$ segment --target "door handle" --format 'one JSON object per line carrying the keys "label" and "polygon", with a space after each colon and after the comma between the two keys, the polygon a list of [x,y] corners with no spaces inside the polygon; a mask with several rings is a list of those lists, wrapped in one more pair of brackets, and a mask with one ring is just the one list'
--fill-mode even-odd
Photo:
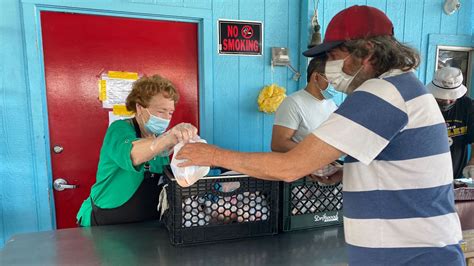
{"label": "door handle", "polygon": [[53,183],[53,186],[56,191],[62,191],[66,189],[74,189],[78,187],[77,185],[72,184],[68,184],[66,180],[61,178],[57,178]]}

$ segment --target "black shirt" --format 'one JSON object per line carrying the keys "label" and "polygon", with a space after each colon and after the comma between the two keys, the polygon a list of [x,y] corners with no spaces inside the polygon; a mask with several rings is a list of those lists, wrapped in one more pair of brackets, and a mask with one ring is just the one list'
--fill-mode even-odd
{"label": "black shirt", "polygon": [[474,137],[474,104],[473,100],[466,96],[463,96],[455,102],[455,105],[449,110],[445,112],[442,112],[447,127],[451,154],[453,166],[453,170],[454,178],[462,178],[462,170],[466,165],[468,160],[467,156],[468,152],[468,144],[473,143]]}

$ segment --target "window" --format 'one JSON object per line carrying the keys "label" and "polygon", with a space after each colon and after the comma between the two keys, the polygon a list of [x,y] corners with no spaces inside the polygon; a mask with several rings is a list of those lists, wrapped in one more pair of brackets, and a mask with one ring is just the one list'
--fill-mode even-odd
{"label": "window", "polygon": [[469,88],[471,83],[471,68],[470,63],[474,55],[474,48],[467,47],[451,46],[437,46],[436,66],[436,70],[443,67],[449,66],[458,68],[462,71],[464,79],[463,84]]}

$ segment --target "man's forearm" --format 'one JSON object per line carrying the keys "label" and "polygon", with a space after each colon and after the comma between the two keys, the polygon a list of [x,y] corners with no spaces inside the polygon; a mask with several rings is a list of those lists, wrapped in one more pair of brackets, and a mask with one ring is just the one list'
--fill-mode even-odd
{"label": "man's forearm", "polygon": [[267,180],[291,182],[299,178],[299,176],[295,175],[295,166],[294,162],[289,161],[284,158],[288,157],[281,153],[274,152],[266,153],[243,153],[220,149],[217,149],[214,160],[214,165],[234,170],[241,173]]}
{"label": "man's forearm", "polygon": [[284,140],[277,143],[272,144],[272,151],[277,152],[286,152],[292,149],[297,146],[297,143],[289,139],[290,140]]}
{"label": "man's forearm", "polygon": [[203,166],[218,166],[222,167],[255,177],[268,180],[278,180],[290,182],[307,175],[320,168],[332,162],[341,156],[342,152],[320,140],[312,134],[307,137],[293,149],[284,153],[273,152],[257,153],[248,153],[231,151],[219,148],[213,145],[195,143],[186,145],[175,155],[177,159],[184,160],[184,162],[178,165],[183,167],[192,165]]}

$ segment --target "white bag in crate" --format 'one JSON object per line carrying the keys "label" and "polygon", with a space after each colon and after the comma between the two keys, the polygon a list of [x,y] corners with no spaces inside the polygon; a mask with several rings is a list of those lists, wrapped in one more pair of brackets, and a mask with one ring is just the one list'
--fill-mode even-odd
{"label": "white bag in crate", "polygon": [[[178,184],[182,187],[188,187],[192,185],[196,182],[201,178],[209,173],[211,167],[195,166],[179,167],[178,165],[186,160],[179,160],[173,157],[171,163],[170,162],[171,169],[176,180]],[[185,144],[181,142],[174,146],[174,154],[178,154],[178,153],[183,146]],[[199,142],[203,143],[207,143],[206,141],[198,137],[197,137],[190,141],[192,143]]]}

